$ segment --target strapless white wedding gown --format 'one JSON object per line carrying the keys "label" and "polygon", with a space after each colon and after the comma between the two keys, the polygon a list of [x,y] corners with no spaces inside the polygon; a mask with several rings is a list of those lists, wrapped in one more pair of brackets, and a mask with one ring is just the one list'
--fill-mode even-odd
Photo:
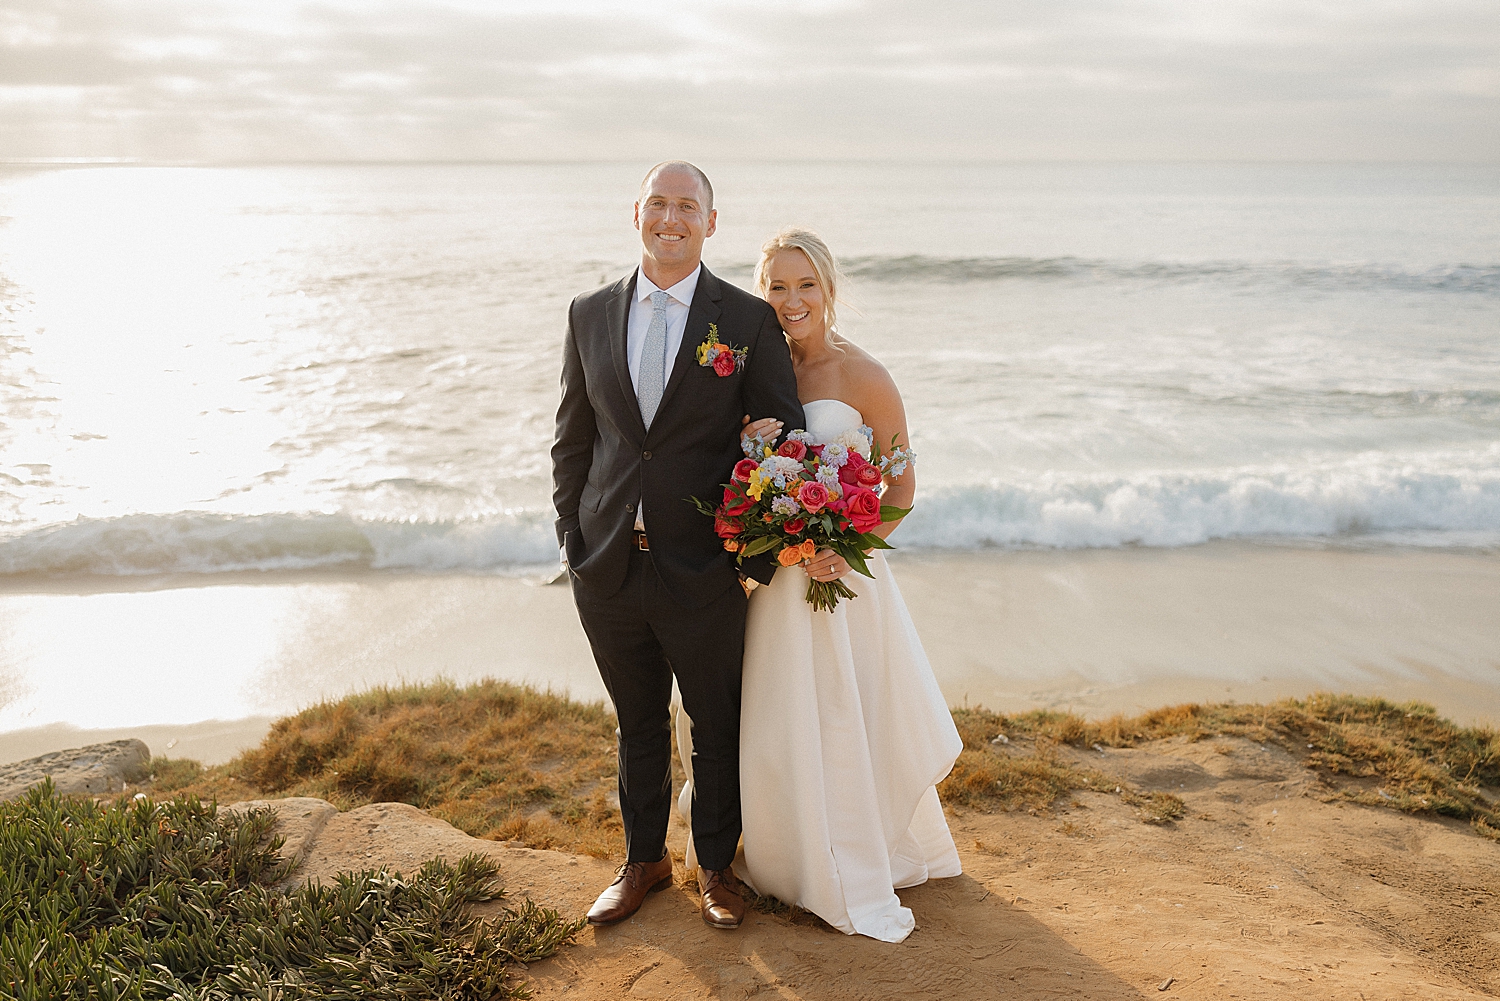
{"label": "strapless white wedding gown", "polygon": [[[914,917],[893,890],[960,874],[962,868],[934,786],[947,775],[963,746],[884,555],[878,550],[868,562],[875,579],[853,572],[843,579],[859,596],[841,601],[834,612],[814,611],[804,599],[807,577],[800,567],[778,568],[771,584],[754,590],[749,600],[742,692],[740,763],[744,850],[735,863],[738,874],[757,891],[810,910],[840,930],[889,942],[902,942],[915,927]],[[809,432],[821,443],[864,423],[859,411],[840,400],[816,400],[804,406]],[[680,716],[677,742],[690,769],[690,721]],[[678,800],[684,815],[691,803],[690,786]]]}

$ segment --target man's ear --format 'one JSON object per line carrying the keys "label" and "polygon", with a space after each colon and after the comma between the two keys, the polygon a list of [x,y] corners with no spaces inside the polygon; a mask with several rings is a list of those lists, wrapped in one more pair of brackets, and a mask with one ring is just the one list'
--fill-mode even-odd
{"label": "man's ear", "polygon": [[714,235],[716,228],[717,209],[710,210],[705,231],[705,239]]}
{"label": "man's ear", "polygon": [[633,224],[635,229],[640,230],[640,225],[639,203],[638,201],[634,203],[633,214]]}

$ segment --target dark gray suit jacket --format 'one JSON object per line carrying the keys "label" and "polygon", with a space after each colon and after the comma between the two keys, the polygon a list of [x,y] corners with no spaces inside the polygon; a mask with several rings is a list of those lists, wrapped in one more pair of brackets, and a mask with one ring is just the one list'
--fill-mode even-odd
{"label": "dark gray suit jacket", "polygon": [[[552,454],[557,533],[575,580],[597,598],[617,592],[627,572],[637,502],[644,505],[643,518],[656,570],[674,599],[689,607],[703,607],[737,582],[736,564],[713,531],[713,522],[686,501],[695,496],[716,504],[739,458],[741,417],[777,417],[788,430],[805,427],[789,350],[774,311],[762,300],[717,278],[705,267],[700,274],[681,344],[650,432],[646,432],[628,370],[627,327],[636,274],[578,297],[571,304],[563,354],[562,393]],[[709,324],[715,324],[720,342],[749,351],[744,369],[724,378],[697,363],[696,349],[709,336]],[[745,573],[767,583],[776,566],[768,556],[745,562]]]}

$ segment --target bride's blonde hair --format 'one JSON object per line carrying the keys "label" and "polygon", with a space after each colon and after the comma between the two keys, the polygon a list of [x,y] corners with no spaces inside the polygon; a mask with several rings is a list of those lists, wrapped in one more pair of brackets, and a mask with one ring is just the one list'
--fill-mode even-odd
{"label": "bride's blonde hair", "polygon": [[762,245],[760,260],[755,268],[754,291],[764,299],[768,292],[770,262],[778,251],[793,249],[801,251],[810,262],[824,296],[824,341],[831,349],[842,350],[835,341],[837,289],[843,277],[838,268],[837,261],[825,242],[814,231],[796,227],[785,227]]}

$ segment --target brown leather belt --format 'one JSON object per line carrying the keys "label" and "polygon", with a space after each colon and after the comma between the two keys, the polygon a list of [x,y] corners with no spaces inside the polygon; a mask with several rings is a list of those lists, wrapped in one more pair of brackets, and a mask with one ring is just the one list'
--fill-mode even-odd
{"label": "brown leather belt", "polygon": [[632,535],[635,548],[648,552],[650,548],[647,536],[644,532],[633,531]]}

